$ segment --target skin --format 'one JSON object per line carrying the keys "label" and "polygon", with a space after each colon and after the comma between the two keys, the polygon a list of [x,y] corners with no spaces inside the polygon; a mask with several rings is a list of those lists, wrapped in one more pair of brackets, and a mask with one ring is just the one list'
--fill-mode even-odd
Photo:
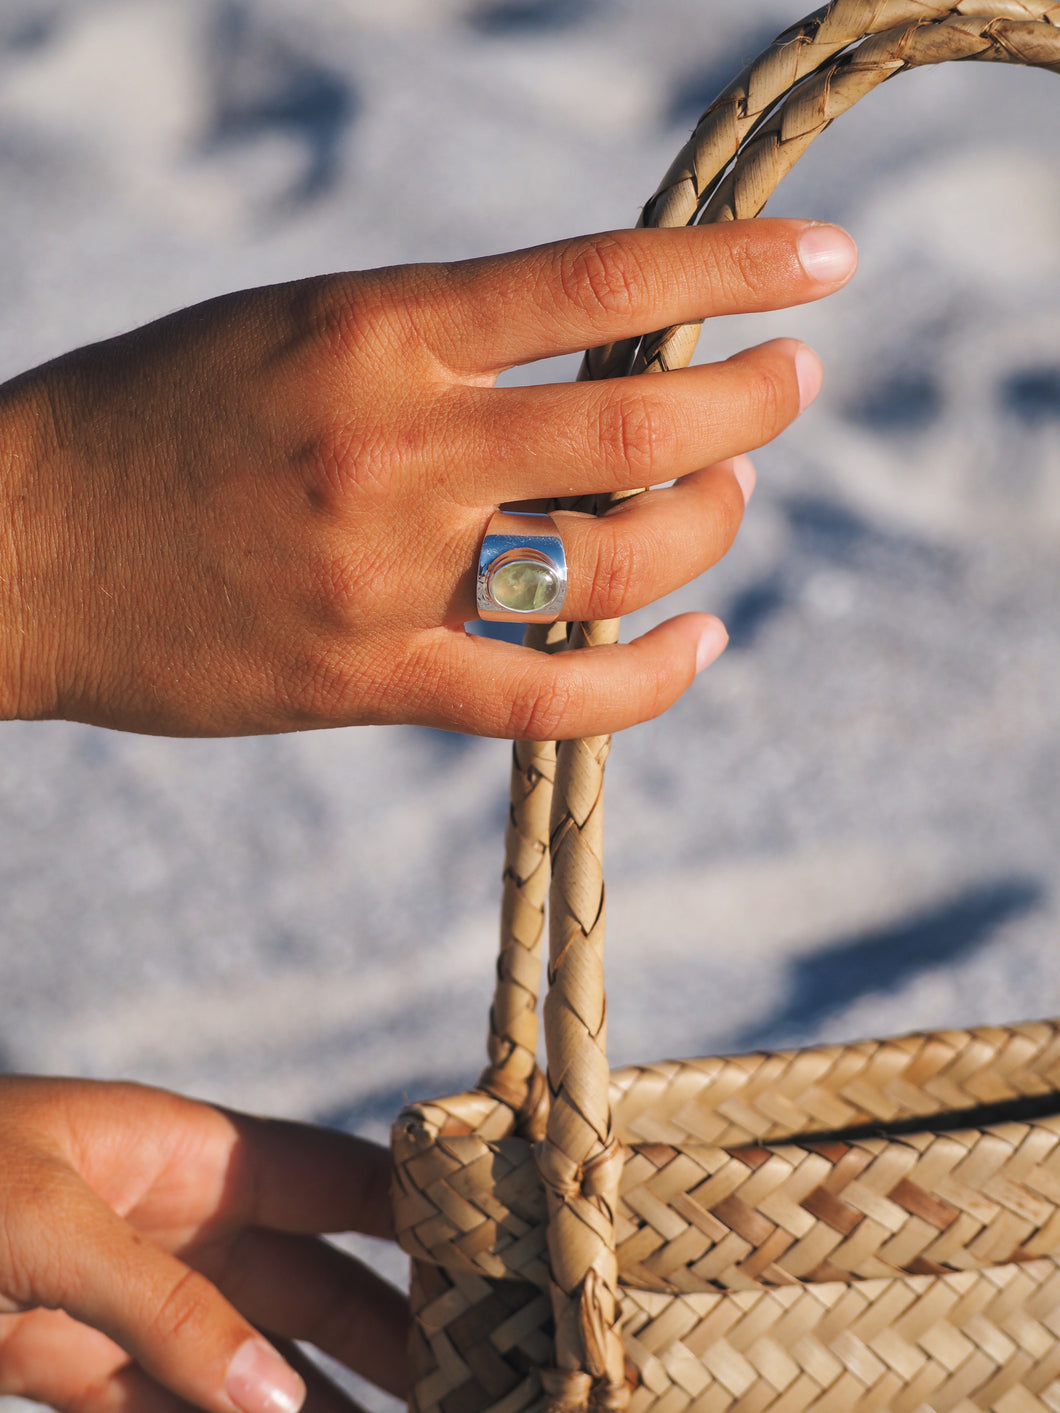
{"label": "skin", "polygon": [[224,735],[403,721],[496,736],[555,739],[616,730],[663,712],[726,643],[720,623],[700,613],[675,618],[633,643],[551,658],[464,633],[474,613],[473,570],[483,532],[496,505],[676,482],[603,517],[560,516],[571,573],[565,617],[611,618],[651,602],[704,572],[730,547],[745,503],[731,460],[779,435],[821,385],[817,358],[793,339],[774,341],[724,362],[658,376],[511,390],[492,386],[503,368],[688,320],[788,306],[824,296],[845,281],[813,279],[798,258],[807,223],[781,220],[703,228],[617,232],[454,265],[409,267],[325,277],[222,297],[59,359],[0,388],[0,446],[8,450],[0,494],[0,715],[29,718],[57,717],[158,734]]}
{"label": "skin", "polygon": [[354,1406],[286,1343],[303,1338],[395,1394],[403,1395],[406,1300],[361,1264],[318,1239],[317,1232],[355,1231],[390,1237],[389,1160],[384,1149],[340,1133],[230,1113],[140,1085],[0,1077],[0,1390],[82,1413],[170,1413],[193,1406],[228,1413],[241,1406],[226,1392],[227,1372],[238,1349],[264,1327],[305,1372],[310,1408],[322,1413]]}
{"label": "skin", "polygon": [[[755,477],[745,453],[775,438],[818,393],[822,373],[814,354],[794,340],[773,341],[716,365],[610,382],[497,390],[502,369],[685,321],[798,305],[835,291],[854,273],[854,244],[837,231],[827,278],[816,278],[799,255],[826,228],[787,220],[587,237],[483,260],[332,276],[226,296],[61,358],[0,387],[0,718],[61,718],[153,734],[226,735],[369,723],[410,723],[541,741],[614,731],[663,712],[726,645],[723,625],[707,614],[682,614],[631,643],[549,656],[465,633],[474,612],[474,566],[486,526],[496,506],[674,483],[623,503],[600,518],[558,513],[571,574],[565,617],[612,618],[651,602],[704,572],[730,548]],[[346,1229],[387,1236],[386,1154],[342,1135],[235,1115],[138,1086],[0,1077],[0,1389],[81,1413],[161,1413],[194,1406],[220,1413],[293,1413],[304,1395],[319,1413],[351,1406],[289,1343],[304,1338],[394,1393],[403,1392],[404,1300],[318,1236]]]}

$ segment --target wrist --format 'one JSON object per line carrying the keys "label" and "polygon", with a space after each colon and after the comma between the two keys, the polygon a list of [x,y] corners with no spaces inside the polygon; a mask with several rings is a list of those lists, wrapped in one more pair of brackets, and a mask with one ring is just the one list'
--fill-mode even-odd
{"label": "wrist", "polygon": [[46,400],[33,375],[24,375],[0,387],[0,720],[39,719],[54,714],[54,674],[47,671],[47,655],[40,631],[39,603],[54,572],[48,570],[56,555],[45,553],[45,526],[50,518],[45,512],[45,468],[53,456],[55,445],[54,425]]}

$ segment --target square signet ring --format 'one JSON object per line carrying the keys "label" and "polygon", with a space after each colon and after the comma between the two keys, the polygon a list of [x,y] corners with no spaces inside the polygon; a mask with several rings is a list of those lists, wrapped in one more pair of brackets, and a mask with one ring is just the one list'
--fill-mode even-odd
{"label": "square signet ring", "polygon": [[479,557],[476,586],[477,611],[480,619],[498,622],[552,623],[558,618],[566,594],[567,568],[563,544],[552,517],[548,514],[498,511],[492,517],[487,527]]}

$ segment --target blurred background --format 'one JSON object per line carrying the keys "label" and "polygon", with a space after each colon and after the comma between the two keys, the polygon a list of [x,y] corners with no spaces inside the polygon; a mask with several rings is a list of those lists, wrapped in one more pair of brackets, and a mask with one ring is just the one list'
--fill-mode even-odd
{"label": "blurred background", "polygon": [[[970,64],[898,77],[823,136],[769,210],[840,221],[860,240],[863,267],[850,289],[815,308],[708,326],[700,359],[789,332],[815,343],[828,370],[823,398],[792,432],[758,455],[759,489],[736,547],[716,571],[626,625],[630,635],[677,611],[706,607],[728,621],[732,648],[665,719],[623,734],[608,765],[610,1045],[615,1063],[1060,1014],[1055,862],[1060,844],[1060,157],[1060,86],[1052,74]],[[800,10],[780,0],[288,0],[5,0],[0,10],[0,377],[220,292],[326,270],[469,256],[632,223],[704,106]],[[495,942],[508,745],[423,730],[374,728],[230,741],[144,739],[74,725],[14,723],[0,727],[0,1067],[17,1071],[137,1078],[236,1106],[333,1124],[382,1139],[403,1100],[464,1087],[480,1070]],[[576,359],[513,373],[524,382],[572,377]]]}

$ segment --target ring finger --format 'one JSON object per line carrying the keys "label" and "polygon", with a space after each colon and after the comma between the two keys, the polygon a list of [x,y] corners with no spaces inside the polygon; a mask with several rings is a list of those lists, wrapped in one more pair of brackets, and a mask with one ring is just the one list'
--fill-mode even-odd
{"label": "ring finger", "polygon": [[407,1299],[368,1267],[319,1238],[250,1228],[216,1272],[207,1250],[194,1263],[216,1279],[218,1287],[253,1324],[283,1338],[308,1341],[372,1382],[398,1396],[405,1395],[405,1361],[408,1320]]}
{"label": "ring finger", "polygon": [[[568,511],[552,513],[564,547],[567,564],[567,591],[559,617],[573,621],[618,617],[657,600],[705,572],[727,552],[739,528],[746,502],[754,485],[754,469],[748,457],[739,457],[684,476],[671,487],[649,491],[621,503],[599,517]],[[466,582],[458,611],[465,621],[474,616],[474,583]]]}

